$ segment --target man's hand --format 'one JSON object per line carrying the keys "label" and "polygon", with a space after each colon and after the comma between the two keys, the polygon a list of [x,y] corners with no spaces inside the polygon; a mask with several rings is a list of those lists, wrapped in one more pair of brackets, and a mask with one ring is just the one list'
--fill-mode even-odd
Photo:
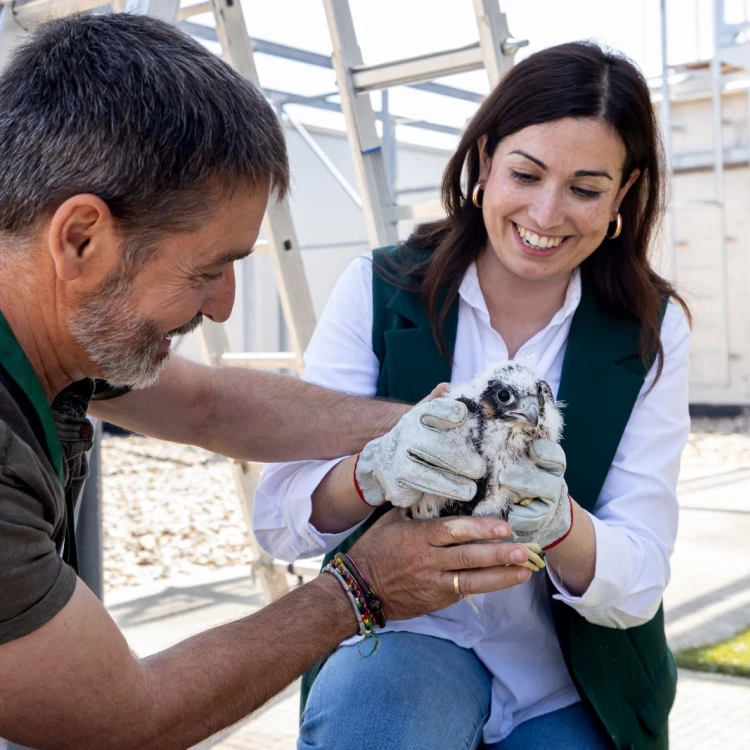
{"label": "man's hand", "polygon": [[368,443],[358,457],[354,474],[358,492],[366,503],[376,507],[388,502],[401,507],[408,507],[417,503],[425,492],[458,501],[470,501],[476,493],[476,481],[486,473],[486,464],[467,439],[453,431],[464,423],[467,417],[466,405],[458,401],[445,397],[421,403],[405,414],[390,432]]}
{"label": "man's hand", "polygon": [[531,571],[516,566],[529,558],[527,551],[522,545],[503,543],[471,543],[498,541],[510,535],[508,524],[496,519],[466,516],[416,521],[407,518],[404,510],[397,509],[387,513],[373,525],[353,547],[350,554],[382,600],[386,617],[393,620],[406,619],[439,610],[458,601],[454,586],[454,575],[458,572],[460,595],[487,593],[507,588],[528,581]]}
{"label": "man's hand", "polygon": [[534,498],[529,505],[514,504],[510,510],[508,521],[513,531],[513,539],[523,543],[536,542],[545,550],[556,545],[568,535],[573,521],[572,504],[564,477],[566,458],[563,449],[555,442],[548,440],[536,440],[532,446],[532,460],[511,465],[499,473],[498,480],[501,485],[514,491],[523,497]]}

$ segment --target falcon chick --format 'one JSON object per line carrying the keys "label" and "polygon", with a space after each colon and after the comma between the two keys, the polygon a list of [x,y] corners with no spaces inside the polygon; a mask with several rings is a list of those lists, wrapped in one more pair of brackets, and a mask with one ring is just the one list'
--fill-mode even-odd
{"label": "falcon chick", "polygon": [[[528,368],[511,361],[493,367],[475,377],[471,382],[451,387],[444,395],[462,402],[468,407],[468,417],[462,426],[451,431],[457,440],[469,439],[487,462],[488,473],[478,481],[476,496],[470,502],[459,502],[428,494],[416,505],[411,508],[411,517],[420,519],[451,515],[467,515],[490,516],[506,520],[513,503],[529,503],[532,498],[522,498],[516,493],[499,485],[497,478],[501,469],[519,461],[530,460],[530,447],[533,440],[544,438],[559,442],[562,433],[563,421],[560,405],[556,403],[549,385]],[[538,544],[526,544],[530,551],[530,568],[537,569],[545,564],[537,556],[542,552]]]}

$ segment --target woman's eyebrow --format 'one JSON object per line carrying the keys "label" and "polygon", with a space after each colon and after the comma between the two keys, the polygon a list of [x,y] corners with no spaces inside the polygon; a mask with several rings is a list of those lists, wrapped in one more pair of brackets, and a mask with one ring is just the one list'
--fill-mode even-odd
{"label": "woman's eyebrow", "polygon": [[[577,170],[574,175],[576,177],[596,177],[601,176],[613,181],[613,179],[609,173],[603,170]],[[522,150],[518,149],[510,152],[512,154],[518,154],[531,161],[545,171],[548,169],[547,165],[537,158]]]}
{"label": "woman's eyebrow", "polygon": [[510,152],[512,154],[518,154],[531,161],[545,171],[549,168],[542,161],[522,150],[518,149]]}
{"label": "woman's eyebrow", "polygon": [[609,173],[603,170],[579,170],[575,172],[575,177],[593,177],[602,176],[607,178],[612,181],[613,179]]}

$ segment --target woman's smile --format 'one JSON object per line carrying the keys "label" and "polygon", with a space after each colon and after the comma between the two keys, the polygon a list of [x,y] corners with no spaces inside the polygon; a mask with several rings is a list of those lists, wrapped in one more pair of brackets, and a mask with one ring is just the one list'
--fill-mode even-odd
{"label": "woman's smile", "polygon": [[511,220],[510,222],[513,228],[512,232],[517,245],[524,254],[534,257],[549,257],[557,253],[567,246],[570,236],[566,235],[541,235]]}

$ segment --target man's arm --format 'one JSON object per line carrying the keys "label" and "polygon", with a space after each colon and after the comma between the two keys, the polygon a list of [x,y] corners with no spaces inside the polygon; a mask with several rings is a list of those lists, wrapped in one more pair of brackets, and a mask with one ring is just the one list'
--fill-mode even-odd
{"label": "man's arm", "polygon": [[[252,712],[358,628],[348,596],[332,576],[324,574],[249,617],[205,632],[147,659],[137,660],[104,608],[80,580],[70,601],[55,617],[34,632],[0,646],[0,736],[28,746],[49,748],[156,749],[187,748]],[[464,544],[468,541],[497,539],[509,535],[508,524],[487,518],[454,518],[421,522],[407,520],[401,511],[387,513],[359,541],[350,554],[381,597],[388,619],[404,619],[454,604],[453,576],[460,570],[459,586],[463,594],[491,592],[527,581],[531,573],[512,564],[526,558],[526,549],[514,544]]]}
{"label": "man's arm", "polygon": [[387,432],[410,407],[402,404],[353,396],[313,385],[297,378],[241,368],[208,367],[172,354],[158,383],[150,388],[131,392],[114,399],[92,402],[90,412],[94,416],[139,433],[174,442],[196,445],[232,458],[259,462],[333,458],[356,453],[369,441]]}

